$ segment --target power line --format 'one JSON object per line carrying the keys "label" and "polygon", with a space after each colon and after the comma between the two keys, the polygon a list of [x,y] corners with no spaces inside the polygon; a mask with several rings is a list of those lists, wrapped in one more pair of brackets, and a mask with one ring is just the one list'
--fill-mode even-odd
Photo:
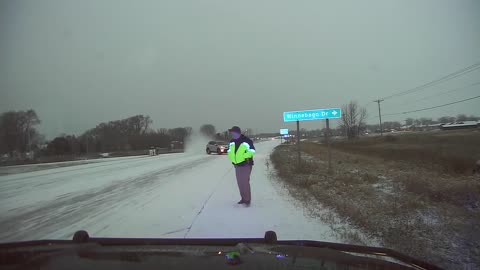
{"label": "power line", "polygon": [[465,86],[460,87],[446,91],[433,95],[431,95],[411,102],[415,102],[424,100],[439,96],[450,93],[454,92],[474,86],[479,85],[480,85],[480,82],[478,82]]}
{"label": "power line", "polygon": [[384,114],[383,116],[388,116],[405,114],[422,111],[438,108],[447,106],[463,102],[471,100],[478,98],[480,98],[480,94],[479,96],[477,96],[461,100],[444,104],[426,108],[409,111],[397,113]]}
{"label": "power line", "polygon": [[447,81],[474,71],[480,69],[480,62],[479,62],[467,67],[466,67],[437,79],[421,85],[404,91],[398,92],[388,96],[382,98],[382,99],[386,99],[394,97],[397,97],[409,94],[418,91],[420,91],[431,86]]}

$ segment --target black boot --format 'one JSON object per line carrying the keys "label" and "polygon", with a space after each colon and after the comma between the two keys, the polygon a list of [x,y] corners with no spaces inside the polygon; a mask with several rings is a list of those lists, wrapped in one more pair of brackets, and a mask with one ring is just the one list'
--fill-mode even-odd
{"label": "black boot", "polygon": [[250,206],[250,201],[244,201],[244,203],[246,206]]}
{"label": "black boot", "polygon": [[243,200],[244,199],[240,200],[237,204],[244,204],[246,202]]}

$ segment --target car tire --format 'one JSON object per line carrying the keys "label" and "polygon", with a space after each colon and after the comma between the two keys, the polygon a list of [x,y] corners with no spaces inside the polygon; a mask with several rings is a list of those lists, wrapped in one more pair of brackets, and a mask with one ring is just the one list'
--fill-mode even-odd
{"label": "car tire", "polygon": [[217,153],[218,155],[222,155],[222,151],[219,149],[217,149]]}
{"label": "car tire", "polygon": [[211,150],[208,148],[207,147],[206,152],[209,156],[211,154]]}

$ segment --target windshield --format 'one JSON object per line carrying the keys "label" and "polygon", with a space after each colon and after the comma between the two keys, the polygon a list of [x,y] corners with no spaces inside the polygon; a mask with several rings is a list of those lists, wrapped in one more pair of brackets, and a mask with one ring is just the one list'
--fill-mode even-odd
{"label": "windshield", "polygon": [[480,1],[399,0],[283,1],[274,0],[256,1],[126,1],[2,0],[0,6],[0,242],[46,239],[70,239],[76,230],[86,230],[93,237],[218,238],[261,237],[271,229],[283,240],[314,240],[389,248],[450,270],[480,265],[480,40]]}

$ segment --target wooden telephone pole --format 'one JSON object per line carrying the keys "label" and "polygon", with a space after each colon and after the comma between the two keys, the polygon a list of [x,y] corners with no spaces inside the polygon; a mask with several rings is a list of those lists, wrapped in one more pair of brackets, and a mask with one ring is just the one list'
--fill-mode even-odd
{"label": "wooden telephone pole", "polygon": [[385,101],[382,99],[377,99],[379,100],[375,100],[373,101],[378,103],[379,120],[380,130],[381,136],[383,136],[382,120],[381,117],[381,109],[380,102]]}

